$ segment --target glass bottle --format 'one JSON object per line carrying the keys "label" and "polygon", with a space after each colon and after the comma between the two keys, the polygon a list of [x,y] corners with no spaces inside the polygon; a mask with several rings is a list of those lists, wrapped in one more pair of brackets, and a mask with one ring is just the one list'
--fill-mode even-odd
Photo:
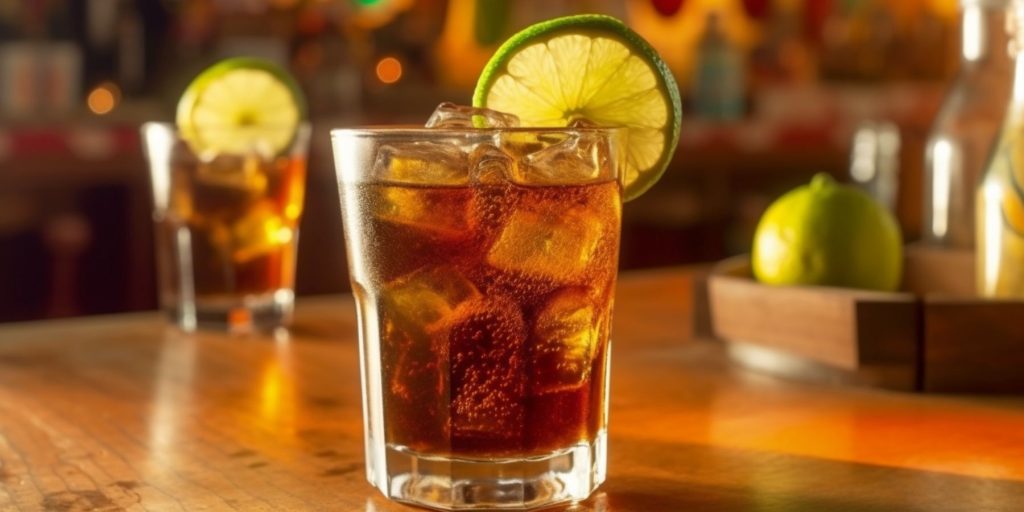
{"label": "glass bottle", "polygon": [[693,90],[694,112],[703,119],[730,120],[741,118],[744,114],[746,77],[744,57],[740,49],[733,44],[725,32],[720,15],[716,10],[708,14],[704,33],[698,44]]}
{"label": "glass bottle", "polygon": [[1010,77],[1012,61],[1007,51],[1006,9],[1012,0],[961,0],[961,59],[960,72],[948,94],[930,132],[926,146],[923,198],[923,239],[934,245],[958,248],[972,248],[975,242],[974,195],[979,180],[995,141],[1010,94]]}
{"label": "glass bottle", "polygon": [[1007,12],[1007,30],[1010,35],[1009,48],[1014,58],[1011,95],[997,143],[976,192],[976,282],[979,296],[1024,298],[1024,51],[1024,0],[1013,0]]}

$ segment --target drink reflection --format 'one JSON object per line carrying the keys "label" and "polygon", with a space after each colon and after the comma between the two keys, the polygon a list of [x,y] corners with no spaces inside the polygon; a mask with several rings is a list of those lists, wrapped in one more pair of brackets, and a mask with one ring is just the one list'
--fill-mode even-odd
{"label": "drink reflection", "polygon": [[[744,385],[714,390],[707,439],[692,438],[694,442],[738,451],[771,452],[781,456],[833,462],[821,466],[849,472],[862,467],[882,467],[907,471],[892,471],[893,475],[911,475],[914,471],[939,473],[969,478],[980,477],[1024,482],[1024,464],[1006,462],[1005,451],[997,456],[987,455],[983,447],[999,437],[1006,427],[995,429],[990,426],[994,422],[1024,424],[1024,418],[995,400],[982,404],[914,400],[904,396],[893,395],[885,404],[861,401],[852,394],[850,400],[839,401],[831,394],[810,388],[788,388],[785,393],[765,387],[755,390]],[[745,466],[746,476],[734,470],[736,481],[749,481],[761,491],[771,494],[797,493],[805,484],[783,478],[768,478],[759,473],[777,471],[771,464]],[[824,381],[827,374],[799,374],[791,367],[775,366],[774,373],[787,372],[809,382]],[[754,366],[764,370],[779,362],[770,360],[770,352],[756,352],[764,360]],[[921,494],[927,495],[936,483],[930,479],[914,482],[922,486]],[[743,362],[751,364],[750,353]]]}
{"label": "drink reflection", "polygon": [[274,351],[272,356],[263,361],[259,380],[258,391],[259,417],[263,426],[278,434],[294,434],[296,425],[297,399],[295,368],[290,336],[286,330],[278,329],[274,334]]}
{"label": "drink reflection", "polygon": [[155,367],[153,408],[149,419],[148,432],[148,443],[151,456],[149,462],[154,468],[174,463],[181,452],[181,441],[180,436],[183,418],[189,415],[192,408],[196,351],[196,340],[190,335],[169,328],[164,330],[164,337]]}

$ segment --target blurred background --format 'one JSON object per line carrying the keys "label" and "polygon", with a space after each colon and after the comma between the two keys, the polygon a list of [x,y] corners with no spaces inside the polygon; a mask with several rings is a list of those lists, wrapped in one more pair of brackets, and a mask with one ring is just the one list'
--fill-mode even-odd
{"label": "blurred background", "polygon": [[289,67],[306,90],[314,131],[296,286],[300,296],[348,290],[339,208],[328,138],[329,128],[367,124],[422,123],[441,100],[468,103],[480,70],[498,44],[517,30],[543,19],[585,11],[619,16],[654,45],[675,72],[684,100],[684,121],[677,155],[659,186],[624,209],[622,269],[707,262],[746,251],[758,216],[774,197],[822,170],[846,181],[869,176],[877,196],[897,212],[909,240],[920,232],[920,195],[925,139],[960,61],[960,19],[956,0],[0,0],[0,322],[150,309],[156,304],[149,182],[137,130],[142,121],[172,120],[175,103],[189,80],[217,59],[240,54],[267,57]]}

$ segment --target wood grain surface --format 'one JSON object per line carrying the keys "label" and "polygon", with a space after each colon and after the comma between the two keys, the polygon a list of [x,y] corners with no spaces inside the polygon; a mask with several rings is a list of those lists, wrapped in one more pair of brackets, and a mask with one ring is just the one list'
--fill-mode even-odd
{"label": "wood grain surface", "polygon": [[912,294],[811,286],[766,286],[752,278],[749,256],[737,256],[717,264],[709,281],[712,321],[718,338],[759,344],[847,370],[885,366],[899,371],[900,388],[912,389],[916,358],[917,318],[916,314],[917,300]]}
{"label": "wood grain surface", "polygon": [[[237,337],[215,334],[184,335],[166,326],[154,313],[0,327],[0,511],[125,511],[305,510],[386,512],[412,509],[385,500],[365,482],[353,305],[347,296],[300,300],[296,324],[289,336]],[[842,512],[1024,511],[1024,403],[1019,399],[917,395],[792,383],[734,368],[717,345],[690,339],[690,271],[676,269],[622,275],[617,306],[612,382],[609,480],[594,497],[569,511],[809,511]]]}

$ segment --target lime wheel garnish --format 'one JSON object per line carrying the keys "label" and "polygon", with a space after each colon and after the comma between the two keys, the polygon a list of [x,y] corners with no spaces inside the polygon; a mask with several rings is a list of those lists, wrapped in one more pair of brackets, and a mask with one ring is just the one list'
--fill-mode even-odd
{"label": "lime wheel garnish", "polygon": [[473,100],[474,105],[517,115],[525,127],[561,127],[573,125],[575,120],[584,119],[599,126],[614,126],[627,128],[625,164],[621,172],[625,201],[637,198],[660,178],[673,156],[679,137],[681,106],[678,87],[666,64],[647,42],[618,19],[602,15],[578,15],[555,19],[530,26],[512,37],[499,48],[485,68],[477,84]]}
{"label": "lime wheel garnish", "polygon": [[220,62],[202,72],[190,83],[178,103],[176,122],[182,136],[197,153],[246,153],[254,151],[268,152],[274,155],[283,153],[293,141],[306,114],[306,105],[299,86],[287,72],[269,61],[253,58],[232,58]]}

